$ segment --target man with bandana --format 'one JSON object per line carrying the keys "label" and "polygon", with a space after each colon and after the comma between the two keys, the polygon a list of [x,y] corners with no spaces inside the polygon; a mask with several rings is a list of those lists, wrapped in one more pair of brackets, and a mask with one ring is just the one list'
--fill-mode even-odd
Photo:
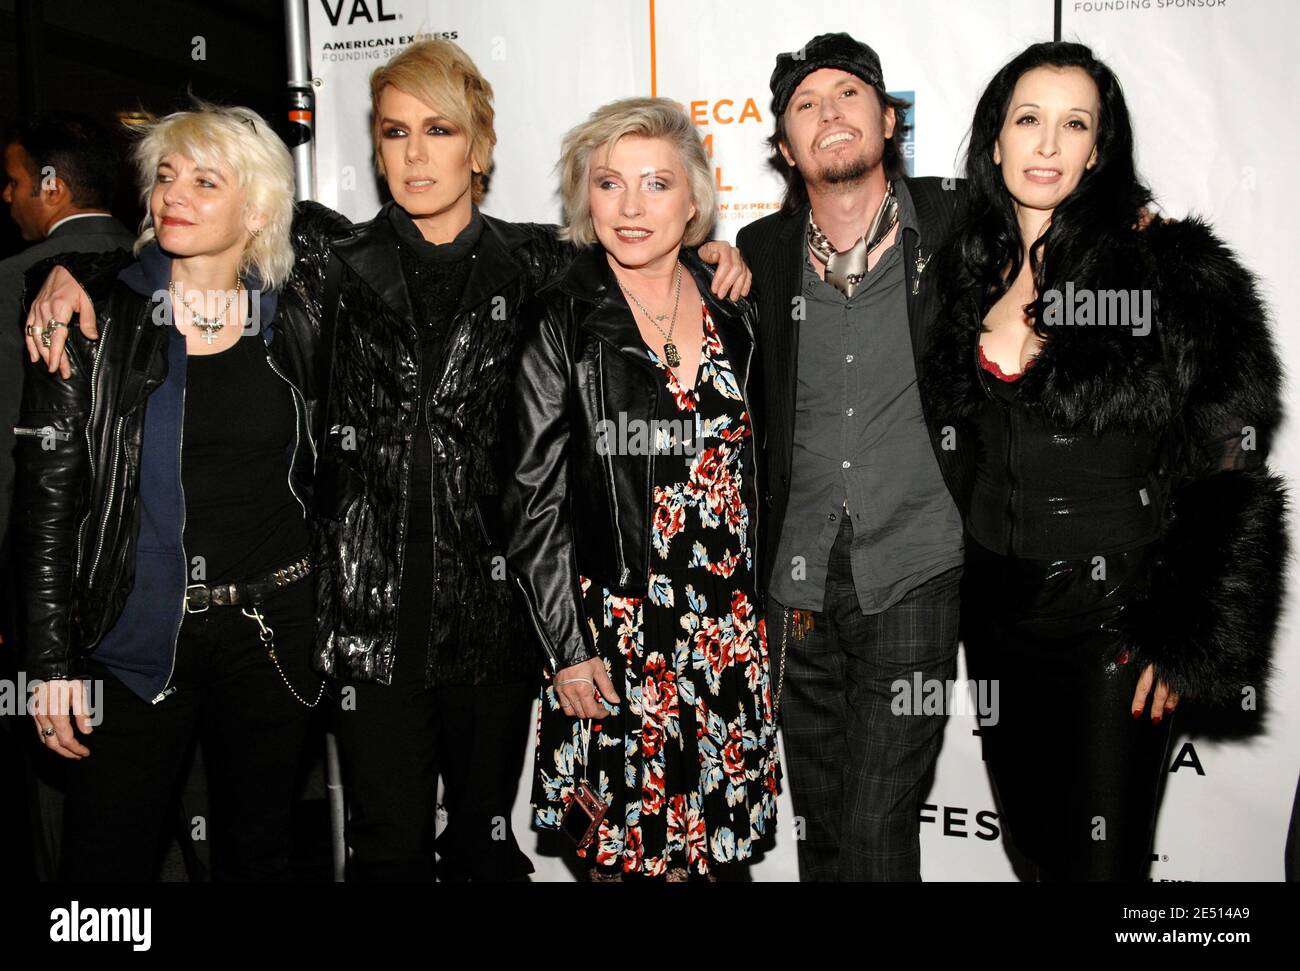
{"label": "man with bandana", "polygon": [[737,242],[757,281],[766,394],[769,523],[764,562],[769,566],[767,628],[774,661],[779,658],[778,701],[795,816],[800,876],[803,880],[920,880],[919,808],[942,738],[944,714],[925,687],[955,678],[962,551],[961,522],[934,451],[944,446],[927,428],[917,387],[917,366],[936,299],[924,266],[953,220],[960,187],[954,180],[907,178],[901,148],[906,102],[887,94],[877,53],[844,33],[819,35],[797,52],[779,55],[772,77],[772,163],[787,179],[783,209],[742,229]]}

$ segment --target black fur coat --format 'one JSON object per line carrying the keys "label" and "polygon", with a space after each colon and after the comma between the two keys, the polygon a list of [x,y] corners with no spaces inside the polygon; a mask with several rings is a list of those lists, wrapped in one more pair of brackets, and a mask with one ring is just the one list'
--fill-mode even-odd
{"label": "black fur coat", "polygon": [[[1209,703],[1238,704],[1246,688],[1261,689],[1268,674],[1271,647],[1282,602],[1287,551],[1284,483],[1264,465],[1269,441],[1280,420],[1281,368],[1254,278],[1202,221],[1156,222],[1137,236],[1133,252],[1124,256],[1121,286],[1148,288],[1153,295],[1154,325],[1146,339],[1121,326],[1051,326],[1035,362],[1018,381],[1018,399],[1065,429],[1147,428],[1161,435],[1161,477],[1165,485],[1165,527],[1143,597],[1127,606],[1119,622],[1131,650],[1176,692]],[[975,363],[983,310],[978,300],[949,299],[930,336],[920,379],[927,418],[960,444],[939,456],[962,485],[957,500],[965,515],[969,506],[973,450],[960,448],[963,436],[973,434],[972,417],[984,400]]]}

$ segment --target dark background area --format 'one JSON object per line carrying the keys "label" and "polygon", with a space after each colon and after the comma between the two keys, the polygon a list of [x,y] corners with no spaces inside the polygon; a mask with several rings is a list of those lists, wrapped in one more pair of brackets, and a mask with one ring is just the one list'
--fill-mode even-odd
{"label": "dark background area", "polygon": [[[144,111],[159,115],[190,106],[189,93],[213,102],[248,105],[285,133],[287,59],[283,0],[0,0],[0,120],[5,125],[46,108],[85,112],[118,134],[124,151],[130,134],[118,119],[119,113]],[[142,212],[130,173],[124,169],[113,211],[129,229],[138,226]],[[0,234],[0,259],[11,255],[24,245],[6,211]]]}

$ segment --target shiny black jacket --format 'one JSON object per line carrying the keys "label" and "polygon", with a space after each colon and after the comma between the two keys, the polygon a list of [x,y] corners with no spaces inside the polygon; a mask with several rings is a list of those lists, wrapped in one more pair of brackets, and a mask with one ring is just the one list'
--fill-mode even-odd
{"label": "shiny black jacket", "polygon": [[[661,372],[653,365],[634,317],[616,283],[603,249],[597,245],[580,252],[567,271],[539,294],[535,310],[538,325],[527,335],[514,388],[514,412],[505,453],[518,461],[504,497],[507,558],[553,672],[597,656],[582,609],[578,575],[623,596],[644,596],[648,590],[654,455],[621,453],[598,446],[604,421],[659,418]],[[693,276],[714,321],[740,387],[753,432],[744,483],[754,529],[755,575],[759,576],[761,486],[755,452],[763,434],[755,407],[759,399],[756,346],[757,310],[749,300],[721,301],[710,290],[713,271],[694,251],[682,249],[681,260]]]}
{"label": "shiny black jacket", "polygon": [[463,293],[449,325],[433,396],[421,403],[418,390],[429,383],[421,373],[418,333],[403,275],[388,203],[373,219],[332,244],[339,268],[327,410],[317,480],[320,558],[316,668],[339,679],[390,683],[395,657],[409,504],[412,445],[422,403],[431,439],[435,561],[433,599],[434,624],[426,666],[427,684],[494,684],[538,676],[536,653],[513,598],[497,536],[499,482],[498,429],[521,329],[521,308],[570,257],[574,248],[558,240],[552,227],[508,223],[487,216]]}
{"label": "shiny black jacket", "polygon": [[[166,377],[167,330],[151,321],[153,302],[116,280],[118,272],[132,261],[129,253],[64,255],[37,265],[28,273],[28,295],[35,293],[54,264],[67,266],[95,303],[99,339],[87,342],[73,325],[65,349],[73,374],[67,381],[37,365],[29,368],[18,430],[20,504],[19,540],[25,579],[26,647],[28,676],[46,679],[77,677],[79,665],[118,620],[134,582],[135,548],[139,518],[139,474],[145,401]],[[291,489],[310,509],[314,453],[310,427],[316,400],[314,360],[318,339],[317,317],[326,240],[343,218],[310,202],[300,206],[292,226],[297,264],[280,293],[269,356],[273,369],[293,386],[300,430],[291,470]]]}

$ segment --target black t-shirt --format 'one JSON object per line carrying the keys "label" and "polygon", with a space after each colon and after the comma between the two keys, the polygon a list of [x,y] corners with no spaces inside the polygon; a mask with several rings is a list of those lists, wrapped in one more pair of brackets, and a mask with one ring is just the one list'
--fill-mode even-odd
{"label": "black t-shirt", "polygon": [[[310,542],[304,509],[289,487],[289,470],[297,432],[296,409],[290,385],[271,370],[263,337],[249,334],[223,353],[188,357],[181,466],[185,503],[184,545],[190,566],[190,582],[225,583],[258,579],[304,555]],[[195,557],[203,557],[204,576],[195,576]]]}

